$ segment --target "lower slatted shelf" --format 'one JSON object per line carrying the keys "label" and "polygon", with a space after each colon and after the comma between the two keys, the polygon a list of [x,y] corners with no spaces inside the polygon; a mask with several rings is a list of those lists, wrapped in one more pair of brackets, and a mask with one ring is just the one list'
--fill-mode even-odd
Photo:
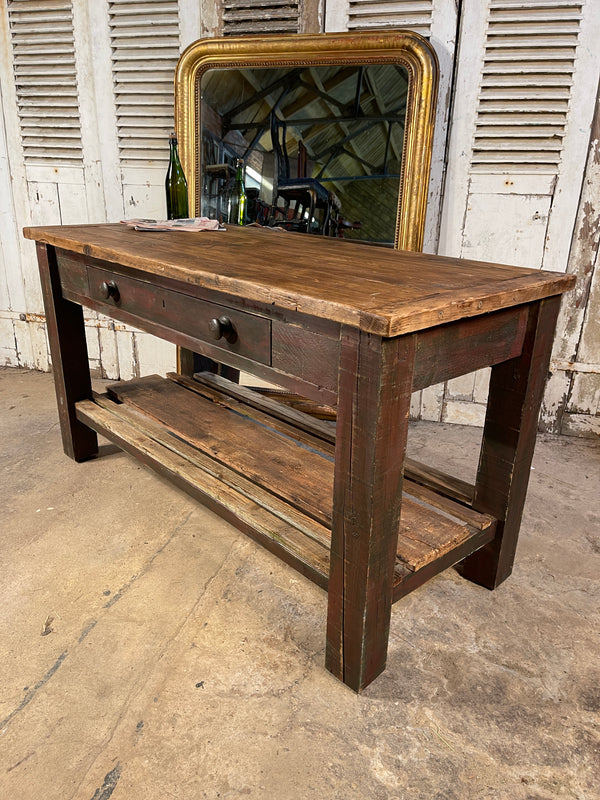
{"label": "lower slatted shelf", "polygon": [[[306,431],[257,406],[239,395],[249,392],[236,387],[229,393],[220,386],[189,382],[152,376],[111,386],[108,394],[77,403],[78,418],[205,504],[324,588],[328,581],[334,460],[331,438],[315,428],[314,419]],[[405,480],[395,575],[394,601],[443,569],[455,563],[494,538],[495,520],[436,492],[426,486]]]}

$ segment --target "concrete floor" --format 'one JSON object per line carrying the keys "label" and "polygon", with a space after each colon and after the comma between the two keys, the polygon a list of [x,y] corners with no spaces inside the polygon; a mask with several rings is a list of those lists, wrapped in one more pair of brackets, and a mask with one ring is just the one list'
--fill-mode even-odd
{"label": "concrete floor", "polygon": [[[430,800],[535,800],[600,798],[600,710],[598,588],[600,557],[600,448],[595,441],[545,437],[538,442],[515,570],[511,578],[493,593],[468,583],[450,569],[393,607],[387,671],[358,697],[324,671],[326,594],[231,527],[107,443],[100,458],[78,466],[62,454],[51,375],[4,368],[0,372],[0,428],[2,440],[2,492],[0,654],[0,797],[9,800],[151,800],[211,798]],[[453,468],[458,476],[471,477],[481,431],[418,422],[411,432],[411,455]]]}

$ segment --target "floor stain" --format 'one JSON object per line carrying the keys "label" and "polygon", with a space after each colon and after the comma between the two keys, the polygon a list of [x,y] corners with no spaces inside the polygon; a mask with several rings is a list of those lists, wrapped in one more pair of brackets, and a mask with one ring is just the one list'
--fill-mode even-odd
{"label": "floor stain", "polygon": [[108,800],[113,793],[121,776],[121,766],[119,762],[110,772],[108,772],[105,777],[102,786],[96,790],[91,800]]}
{"label": "floor stain", "polygon": [[4,729],[20,711],[28,705],[34,697],[39,689],[45,685],[50,678],[54,675],[68,655],[68,651],[66,649],[58,658],[52,667],[46,673],[35,685],[32,689],[29,689],[19,705],[4,719],[0,723],[0,730]]}

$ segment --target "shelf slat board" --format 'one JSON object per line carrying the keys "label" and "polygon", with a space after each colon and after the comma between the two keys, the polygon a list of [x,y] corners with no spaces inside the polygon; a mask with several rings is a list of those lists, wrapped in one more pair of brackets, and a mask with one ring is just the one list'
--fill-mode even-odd
{"label": "shelf slat board", "polygon": [[77,418],[163,476],[270,550],[323,588],[327,588],[329,565],[329,532],[310,519],[294,513],[292,509],[272,496],[265,498],[259,487],[254,487],[251,496],[245,493],[249,483],[209,459],[204,460],[201,453],[170,434],[159,425],[104,397],[96,397],[96,402],[88,400],[77,403]]}
{"label": "shelf slat board", "polygon": [[[303,431],[239,396],[228,395],[216,386],[197,384],[188,389],[178,381],[152,376],[110,386],[109,393],[77,404],[78,418],[181,487],[324,588],[328,583],[330,535],[333,492],[333,444],[311,431]],[[494,538],[495,520],[417,483],[405,480],[395,579],[394,601],[432,576]]]}
{"label": "shelf slat board", "polygon": [[[335,447],[335,425],[330,421],[315,418],[312,410],[306,413],[279,401],[277,392],[265,397],[262,390],[254,391],[249,387],[233,383],[218,375],[206,372],[195,374],[193,380],[185,376],[170,372],[167,376],[189,389],[229,407],[238,407],[240,402],[267,413],[273,418],[284,421],[294,428],[296,437],[311,433],[316,436],[325,452],[329,452],[333,455]],[[434,490],[465,505],[471,505],[474,493],[474,485],[423,463],[407,457],[405,461],[405,478]]]}

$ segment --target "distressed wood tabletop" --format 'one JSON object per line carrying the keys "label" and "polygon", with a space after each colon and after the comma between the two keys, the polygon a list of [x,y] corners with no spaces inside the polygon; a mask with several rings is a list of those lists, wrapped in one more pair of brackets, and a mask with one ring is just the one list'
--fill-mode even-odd
{"label": "distressed wood tabletop", "polygon": [[262,228],[233,226],[224,231],[182,232],[140,232],[118,224],[25,227],[24,237],[88,256],[114,262],[152,276],[162,276],[203,288],[214,289],[233,298],[251,300],[357,327],[364,331],[384,336],[395,336],[562,293],[574,285],[573,275],[389,249],[350,241]]}

